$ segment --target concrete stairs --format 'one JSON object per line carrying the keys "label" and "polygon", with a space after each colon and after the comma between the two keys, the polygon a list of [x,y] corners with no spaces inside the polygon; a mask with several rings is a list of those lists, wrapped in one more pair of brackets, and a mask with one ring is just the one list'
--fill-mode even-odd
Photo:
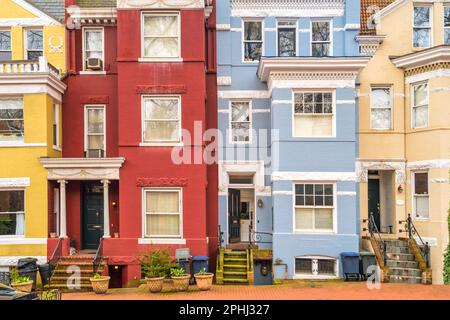
{"label": "concrete stairs", "polygon": [[235,250],[225,250],[223,260],[223,284],[248,284],[247,271],[247,263],[248,259],[247,255],[247,251]]}
{"label": "concrete stairs", "polygon": [[408,244],[408,240],[385,240],[387,245],[386,250],[387,256],[386,265],[389,269],[389,282],[394,283],[401,283],[420,284],[422,280],[422,272],[419,267],[414,255]]}

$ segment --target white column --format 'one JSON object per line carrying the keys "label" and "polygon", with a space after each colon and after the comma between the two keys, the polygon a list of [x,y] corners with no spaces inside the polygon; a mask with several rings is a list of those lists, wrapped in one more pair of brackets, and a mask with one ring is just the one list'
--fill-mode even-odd
{"label": "white column", "polygon": [[104,211],[103,215],[104,217],[104,234],[103,238],[110,238],[110,232],[109,211],[109,187],[110,181],[108,180],[102,180],[103,188]]}
{"label": "white column", "polygon": [[57,180],[60,185],[60,231],[60,238],[67,238],[66,211],[66,187],[67,181],[63,180]]}

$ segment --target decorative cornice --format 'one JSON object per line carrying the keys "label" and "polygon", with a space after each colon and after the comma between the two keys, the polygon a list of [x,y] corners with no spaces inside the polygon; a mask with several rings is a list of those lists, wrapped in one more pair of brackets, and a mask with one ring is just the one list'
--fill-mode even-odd
{"label": "decorative cornice", "polygon": [[205,8],[205,0],[117,0],[117,8],[120,9],[201,9]]}
{"label": "decorative cornice", "polygon": [[187,91],[187,86],[185,85],[140,85],[136,86],[136,93],[139,94],[185,94]]}
{"label": "decorative cornice", "polygon": [[188,184],[188,179],[186,178],[138,178],[136,184],[137,187],[186,187]]}
{"label": "decorative cornice", "polygon": [[375,160],[361,160],[356,162],[356,172],[357,182],[362,183],[368,183],[368,170],[388,170],[395,171],[396,183],[399,184],[404,184],[406,181],[406,161],[402,160],[395,161]]}
{"label": "decorative cornice", "polygon": [[71,6],[66,9],[69,16],[74,24],[89,25],[93,25],[100,24],[98,25],[112,24],[116,24],[117,20],[117,8],[81,8],[77,6]]}
{"label": "decorative cornice", "polygon": [[429,64],[450,62],[450,45],[442,45],[440,46],[432,47],[432,48],[417,52],[412,53],[398,57],[391,57],[391,60],[394,65],[399,68],[408,69],[424,66]]}
{"label": "decorative cornice", "polygon": [[360,54],[362,55],[371,56],[375,55],[376,52],[383,41],[384,41],[385,37],[384,35],[359,35],[355,37],[356,41],[359,43],[360,50]]}

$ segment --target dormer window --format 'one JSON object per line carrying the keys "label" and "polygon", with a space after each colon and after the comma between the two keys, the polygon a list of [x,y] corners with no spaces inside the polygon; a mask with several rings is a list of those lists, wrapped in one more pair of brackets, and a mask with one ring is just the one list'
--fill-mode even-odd
{"label": "dormer window", "polygon": [[104,28],[83,28],[84,43],[84,52],[83,57],[84,65],[83,69],[86,71],[100,71],[104,70]]}

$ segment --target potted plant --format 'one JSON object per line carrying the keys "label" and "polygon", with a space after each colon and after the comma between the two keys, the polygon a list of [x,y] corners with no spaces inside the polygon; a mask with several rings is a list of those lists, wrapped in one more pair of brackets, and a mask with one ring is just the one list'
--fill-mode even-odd
{"label": "potted plant", "polygon": [[178,269],[175,268],[171,269],[171,277],[173,281],[174,288],[178,291],[187,291],[189,287],[189,283],[191,276],[188,274],[186,274],[184,269]]}
{"label": "potted plant", "polygon": [[103,276],[97,273],[94,276],[90,278],[90,281],[93,289],[96,294],[105,294],[109,287],[110,276]]}
{"label": "potted plant", "polygon": [[174,265],[167,249],[156,249],[158,250],[153,250],[137,259],[140,261],[142,270],[145,275],[145,278],[149,291],[153,293],[157,293],[162,291],[164,280],[168,275],[170,270]]}
{"label": "potted plant", "polygon": [[214,275],[213,273],[208,273],[205,268],[201,269],[198,273],[194,275],[196,282],[198,288],[203,291],[207,291],[211,289]]}
{"label": "potted plant", "polygon": [[33,282],[34,281],[29,278],[31,277],[22,277],[20,276],[17,268],[13,268],[11,271],[11,286],[15,289],[19,291],[26,292],[32,292]]}

